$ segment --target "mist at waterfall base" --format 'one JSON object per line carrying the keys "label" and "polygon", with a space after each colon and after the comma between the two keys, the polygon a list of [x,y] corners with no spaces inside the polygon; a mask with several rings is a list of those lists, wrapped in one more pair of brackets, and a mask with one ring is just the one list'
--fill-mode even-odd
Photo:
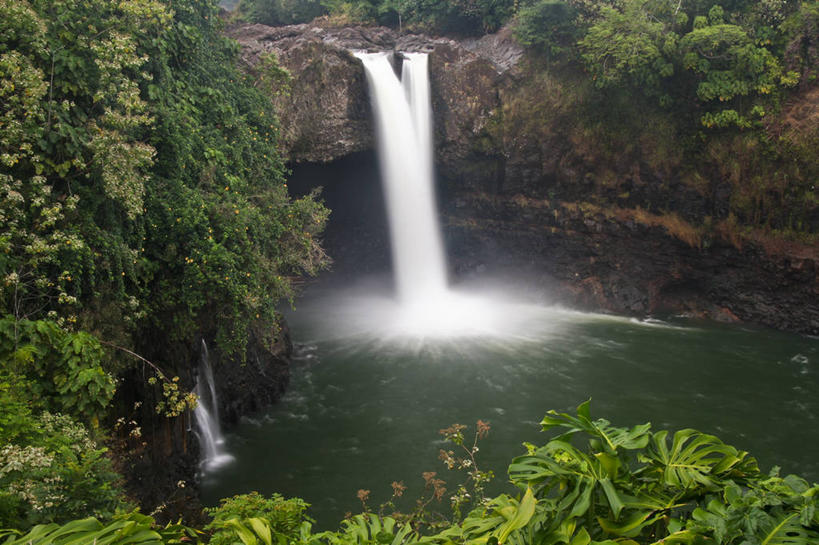
{"label": "mist at waterfall base", "polygon": [[[655,430],[696,427],[755,455],[765,471],[775,464],[813,480],[819,479],[819,339],[681,319],[641,320],[572,311],[549,304],[548,295],[506,276],[495,280],[459,281],[450,288],[437,272],[421,271],[424,282],[402,284],[394,228],[387,239],[387,214],[394,214],[390,186],[366,185],[386,173],[365,153],[329,167],[309,166],[297,169],[290,184],[293,188],[323,185],[332,213],[326,241],[336,261],[334,272],[309,287],[287,316],[296,348],[291,383],[283,401],[261,414],[244,419],[226,438],[235,462],[205,473],[200,483],[204,503],[215,506],[220,498],[252,491],[305,498],[319,528],[334,528],[346,513],[359,510],[358,489],[370,490],[370,508],[390,497],[392,481],[402,481],[408,488],[397,507],[408,511],[425,491],[421,472],[436,471],[452,493],[464,477],[446,469],[438,459],[439,448],[449,448],[437,431],[456,422],[473,426],[478,418],[489,422],[492,430],[480,444],[479,465],[496,473],[490,493],[508,491],[504,472],[512,457],[523,453],[522,441],[541,444],[549,438],[539,432],[539,421],[548,409],[569,411],[591,396],[592,414],[626,427],[651,420]],[[404,163],[398,174],[426,169],[419,146],[405,137],[403,145],[420,159]],[[389,115],[390,126],[416,122],[406,113]],[[409,244],[428,235],[409,224]],[[408,267],[429,263],[423,259],[402,261]],[[398,204],[412,203],[418,196],[401,196]],[[433,202],[431,188],[420,196]]]}
{"label": "mist at waterfall base", "polygon": [[395,293],[387,296],[373,296],[372,289],[349,293],[336,302],[335,307],[342,310],[331,317],[332,322],[340,326],[339,334],[344,337],[364,335],[384,339],[451,339],[465,336],[504,337],[521,335],[524,325],[537,322],[524,319],[532,311],[521,304],[509,305],[505,299],[489,299],[484,292],[478,295],[454,291],[448,288],[445,260],[434,193],[432,116],[428,72],[428,55],[420,53],[402,53],[400,80],[395,74],[392,53],[357,53],[366,73],[373,110],[380,169],[388,218]]}

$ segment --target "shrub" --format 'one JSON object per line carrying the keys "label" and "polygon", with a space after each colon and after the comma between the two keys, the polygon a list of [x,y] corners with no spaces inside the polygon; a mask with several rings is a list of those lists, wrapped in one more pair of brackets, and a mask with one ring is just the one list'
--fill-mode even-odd
{"label": "shrub", "polygon": [[227,521],[237,519],[262,518],[268,522],[271,529],[277,533],[292,539],[297,538],[299,529],[304,522],[313,522],[306,514],[309,504],[298,498],[285,499],[280,494],[274,494],[268,498],[261,495],[257,492],[252,492],[248,494],[238,495],[228,498],[222,499],[219,507],[206,509],[207,513],[214,518],[204,529],[214,532],[210,541],[210,545],[228,545],[234,543],[234,533]]}
{"label": "shrub", "polygon": [[124,507],[118,482],[120,478],[113,470],[105,448],[101,448],[90,437],[87,429],[68,416],[45,412],[31,421],[32,433],[28,440],[6,443],[0,451],[0,526],[26,529],[35,524],[62,522],[91,514],[100,517],[111,517],[119,507]]}

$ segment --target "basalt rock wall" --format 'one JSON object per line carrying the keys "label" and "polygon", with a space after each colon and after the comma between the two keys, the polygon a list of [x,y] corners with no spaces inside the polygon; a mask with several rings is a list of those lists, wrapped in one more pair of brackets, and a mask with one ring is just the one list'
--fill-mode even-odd
{"label": "basalt rock wall", "polygon": [[[718,139],[702,154],[702,164],[690,169],[677,128],[656,105],[634,106],[631,97],[611,97],[606,104],[590,104],[589,79],[567,70],[551,69],[542,60],[525,55],[506,30],[480,39],[459,40],[396,33],[385,28],[325,28],[315,24],[273,28],[254,24],[231,27],[228,33],[239,41],[246,65],[262,79],[260,59],[272,52],[292,77],[286,91],[277,83],[268,86],[281,120],[282,146],[290,164],[328,163],[375,147],[364,69],[350,51],[429,51],[440,205],[454,276],[494,270],[525,270],[563,301],[586,308],[638,314],[680,312],[729,321],[745,321],[819,335],[819,250],[816,246],[762,236],[747,229],[738,237],[729,207],[743,181],[760,169],[760,153],[740,135],[733,140]],[[807,119],[819,118],[819,93],[809,91],[794,110]],[[819,212],[806,215],[810,230],[819,230]],[[612,118],[597,122],[599,111]]]}
{"label": "basalt rock wall", "polygon": [[244,359],[240,355],[224,356],[214,346],[213,335],[205,331],[186,342],[171,342],[159,331],[148,334],[140,351],[154,365],[161,365],[164,376],[151,385],[147,379],[158,376],[150,364],[139,365],[127,374],[117,392],[114,404],[117,422],[112,426],[116,433],[110,442],[119,473],[125,477],[126,490],[145,512],[153,512],[159,521],[170,522],[182,517],[189,524],[203,523],[202,507],[198,498],[197,476],[200,464],[200,448],[193,412],[187,409],[177,416],[155,413],[154,407],[169,400],[162,392],[166,381],[176,384],[182,393],[192,391],[195,385],[197,368],[202,356],[202,340],[211,346],[209,354],[222,424],[235,424],[244,415],[250,414],[277,401],[289,383],[292,346],[286,324],[282,323],[261,331],[251,331]]}

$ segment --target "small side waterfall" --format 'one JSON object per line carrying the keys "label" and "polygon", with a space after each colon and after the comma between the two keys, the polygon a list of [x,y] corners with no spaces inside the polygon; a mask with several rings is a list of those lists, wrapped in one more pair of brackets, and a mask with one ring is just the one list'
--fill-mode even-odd
{"label": "small side waterfall", "polygon": [[446,292],[446,270],[436,211],[433,178],[432,116],[429,97],[428,58],[427,54],[405,54],[402,71],[403,88],[390,63],[390,53],[356,53],[364,65],[369,85],[375,120],[378,150],[387,203],[393,260],[397,290],[401,303],[415,305],[437,300]]}
{"label": "small side waterfall", "polygon": [[207,345],[203,339],[201,343],[201,355],[197,370],[196,383],[194,391],[198,398],[198,403],[194,413],[201,450],[202,464],[205,470],[214,469],[234,459],[223,450],[224,440],[219,421],[218,406],[214,378],[209,356]]}

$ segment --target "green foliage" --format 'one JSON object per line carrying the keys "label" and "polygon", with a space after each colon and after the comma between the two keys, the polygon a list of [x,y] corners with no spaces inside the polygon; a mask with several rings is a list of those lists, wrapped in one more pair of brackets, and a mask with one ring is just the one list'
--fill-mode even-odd
{"label": "green foliage", "polygon": [[[722,24],[721,10],[712,9],[709,13],[709,23],[697,27],[680,40],[680,51],[684,68],[697,74],[700,80],[697,86],[697,97],[704,103],[716,101],[723,103],[748,95],[769,95],[782,86],[794,86],[799,79],[795,72],[783,73],[779,60],[767,48],[755,45],[747,32],[737,25]],[[719,111],[703,118],[703,125],[721,127],[733,125],[746,128],[750,126],[749,120],[732,109]]]}
{"label": "green foliage", "polygon": [[[679,107],[688,114],[695,113],[703,126],[710,128],[750,128],[779,102],[784,91],[799,81],[799,71],[783,69],[784,46],[803,30],[798,30],[810,17],[790,17],[790,27],[784,23],[791,5],[783,2],[726,2],[721,5],[708,2],[659,2],[639,0],[622,0],[614,2],[593,2],[570,0],[564,2],[538,2],[522,9],[517,19],[516,36],[525,45],[572,58],[572,50],[556,47],[566,42],[566,36],[578,36],[576,47],[586,69],[599,88],[623,88],[657,98],[662,105]],[[567,20],[569,9],[572,19]],[[808,13],[803,9],[796,13]]]}
{"label": "green foliage", "polygon": [[34,410],[42,410],[40,405],[28,397],[27,393],[33,391],[33,385],[23,377],[4,368],[0,373],[0,405],[3,409],[0,413],[0,443],[4,444],[20,440],[29,440],[35,430],[32,414]]}
{"label": "green foliage", "polygon": [[5,309],[19,318],[40,317],[49,310],[62,318],[72,318],[77,295],[89,287],[86,275],[105,263],[93,256],[128,248],[128,240],[113,239],[113,248],[100,248],[95,237],[108,226],[102,218],[114,215],[127,224],[140,213],[153,150],[140,139],[151,120],[138,86],[151,76],[141,70],[147,58],[136,51],[139,38],[150,36],[170,20],[163,5],[152,1],[120,3],[103,0],[80,2],[70,0],[53,2],[4,0],[0,5],[0,19],[4,20],[2,52],[3,91],[2,126],[0,186],[3,195],[0,234],[6,250],[0,266],[3,283],[2,299]]}
{"label": "green foliage", "polygon": [[401,11],[399,4],[400,0],[322,0],[322,4],[329,15],[342,22],[358,22],[386,24],[400,24],[398,16]]}
{"label": "green foliage", "polygon": [[283,177],[284,168],[275,149],[277,126],[269,101],[235,68],[236,47],[219,33],[213,7],[199,6],[205,13],[178,5],[175,15],[179,25],[173,43],[186,52],[182,61],[174,50],[159,50],[152,55],[153,83],[147,87],[157,113],[156,139],[163,143],[156,157],[156,181],[146,199],[146,237],[142,254],[150,314],[159,330],[172,322],[171,340],[182,339],[202,329],[215,331],[217,343],[224,352],[242,354],[252,323],[273,324],[277,321],[274,305],[282,298],[292,298],[291,275],[316,272],[326,261],[317,241],[328,212],[311,197],[290,200]]}
{"label": "green foliage", "polygon": [[195,530],[176,524],[157,528],[152,518],[135,512],[125,515],[116,516],[112,522],[104,524],[92,517],[73,521],[63,525],[52,524],[38,525],[25,534],[10,530],[0,531],[0,539],[5,539],[2,545],[67,545],[72,544],[151,545],[169,545],[190,542],[200,534]]}
{"label": "green foliage", "polygon": [[309,22],[316,17],[327,14],[326,3],[319,0],[241,0],[238,5],[238,12],[240,17],[251,21],[274,26]]}
{"label": "green foliage", "polygon": [[785,55],[785,59],[789,68],[798,71],[802,74],[801,81],[811,83],[815,83],[819,74],[819,4],[815,2],[800,2],[799,8],[789,15],[785,17],[780,27],[785,36],[789,38]]}
{"label": "green foliage", "polygon": [[558,0],[541,0],[521,8],[516,17],[516,23],[514,29],[516,38],[523,45],[541,49],[553,58],[570,51],[574,44],[578,30],[574,22],[577,15],[576,9],[566,1]]}
{"label": "green foliage", "polygon": [[391,517],[379,517],[374,515],[360,514],[343,521],[339,532],[326,532],[315,535],[320,541],[330,545],[409,545],[419,541],[418,535],[414,532],[411,525],[399,523]]}
{"label": "green foliage", "polygon": [[[777,536],[787,536],[785,542],[808,544],[819,535],[819,528],[814,521],[817,486],[812,487],[796,477],[779,478],[774,471],[768,478],[760,473],[753,458],[712,436],[693,430],[677,431],[669,445],[667,431],[652,433],[648,424],[629,429],[613,427],[604,419],[592,420],[588,401],[579,407],[576,416],[551,412],[544,418],[543,429],[564,428],[564,432],[541,447],[527,444],[528,454],[514,459],[509,469],[511,481],[522,489],[533,490],[538,502],[529,530],[537,542],[594,543],[612,539],[641,543],[714,543],[726,544],[779,542]],[[580,437],[588,439],[585,451],[569,442]],[[750,515],[755,522],[747,525]]]}
{"label": "green foliage", "polygon": [[112,469],[104,448],[99,448],[89,435],[87,429],[67,416],[45,412],[35,418],[29,416],[24,433],[6,432],[0,454],[0,523],[4,527],[28,528],[35,524],[65,521],[90,514],[106,517],[111,516],[122,505],[121,492],[117,484],[119,477]]}
{"label": "green foliage", "polygon": [[266,527],[277,535],[283,536],[289,541],[297,539],[304,523],[312,523],[312,519],[306,516],[306,510],[310,505],[298,498],[285,499],[280,494],[274,494],[269,499],[255,492],[222,499],[219,507],[205,509],[206,513],[214,518],[204,529],[213,532],[209,544],[214,545],[227,545],[231,543],[235,532],[241,535],[244,530],[237,530],[236,521],[255,517],[264,519]]}
{"label": "green foliage", "polygon": [[[504,545],[700,545],[813,545],[819,538],[818,486],[795,476],[779,477],[776,467],[768,476],[760,473],[753,458],[710,435],[688,429],[675,432],[670,440],[668,431],[651,432],[650,423],[627,428],[616,427],[605,419],[592,419],[588,400],[579,406],[576,414],[549,412],[542,421],[543,430],[560,432],[542,446],[526,445],[528,452],[514,459],[508,470],[511,482],[521,491],[516,497],[504,494],[479,503],[465,517],[426,534],[413,518],[394,518],[365,512],[342,521],[339,530],[314,533],[305,511],[308,505],[299,499],[266,498],[254,493],[223,500],[220,507],[207,510],[215,519],[205,529],[213,532],[210,544],[269,545]],[[4,544],[91,542],[96,537],[99,543],[177,543],[199,539],[199,532],[180,526],[156,527],[151,519],[132,512],[104,525],[92,519],[37,527],[24,537],[17,531],[0,531]],[[462,425],[444,429],[446,438],[454,444],[465,444]]]}
{"label": "green foliage", "polygon": [[[328,213],[313,197],[290,200],[276,146],[277,124],[269,102],[236,67],[237,45],[221,35],[216,3],[203,0],[76,1],[2,0],[0,6],[0,264],[0,305],[18,320],[48,317],[61,325],[100,329],[120,338],[149,327],[165,333],[171,342],[209,331],[223,352],[242,354],[253,323],[269,343],[275,341],[276,302],[292,297],[291,277],[318,270],[326,260],[316,240]],[[114,307],[118,321],[103,321],[97,311]],[[266,73],[281,79],[271,58]]]}
{"label": "green foliage", "polygon": [[664,52],[673,48],[676,35],[669,33],[666,25],[658,21],[642,2],[625,2],[625,6],[622,10],[609,7],[601,7],[599,19],[588,30],[585,36],[578,42],[583,58],[595,81],[601,87],[622,83],[630,83],[637,86],[645,85],[649,92],[656,92],[661,79],[673,75],[673,64],[666,59]]}
{"label": "green foliage", "polygon": [[439,33],[478,34],[496,31],[511,18],[517,6],[515,0],[455,0],[444,2],[437,0],[324,0],[320,1],[274,0],[242,0],[239,6],[240,16],[251,21],[274,25],[280,25],[307,22],[318,16],[326,14],[337,17],[346,22],[377,23]]}
{"label": "green foliage", "polygon": [[83,332],[73,333],[64,330],[51,321],[16,320],[10,316],[0,319],[0,419],[0,507],[0,524],[25,529],[34,524],[68,520],[93,513],[99,516],[110,516],[121,503],[121,492],[117,484],[119,477],[113,471],[105,449],[98,446],[81,420],[96,428],[97,420],[113,397],[115,382],[103,368],[104,352],[95,338]]}
{"label": "green foliage", "polygon": [[70,414],[89,422],[95,421],[102,413],[112,398],[115,390],[115,381],[104,369],[105,354],[98,340],[89,334],[82,332],[73,333],[60,328],[56,323],[46,320],[35,321],[18,320],[8,316],[0,320],[0,369],[11,376],[25,377],[28,388],[27,398],[52,411]]}

